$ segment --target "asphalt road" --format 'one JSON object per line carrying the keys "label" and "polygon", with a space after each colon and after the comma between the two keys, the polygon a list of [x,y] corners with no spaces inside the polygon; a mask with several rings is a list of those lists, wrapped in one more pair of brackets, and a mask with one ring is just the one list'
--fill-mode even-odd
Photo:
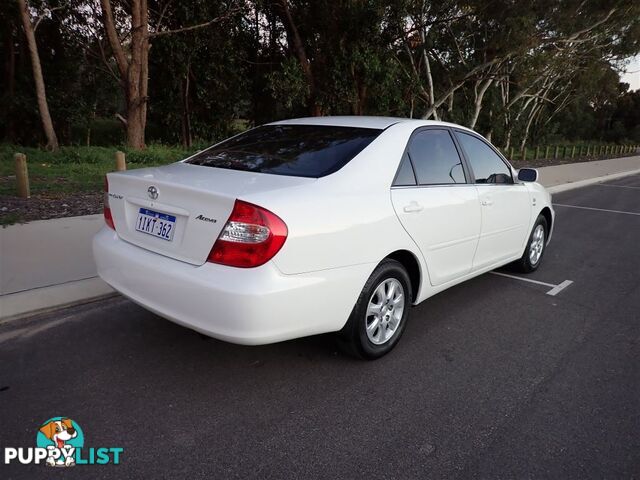
{"label": "asphalt road", "polygon": [[51,416],[71,416],[84,429],[86,446],[124,447],[121,465],[78,466],[61,472],[42,465],[0,465],[0,478],[404,478],[640,478],[640,175],[553,196],[556,204],[612,210],[616,212],[557,206],[557,228],[540,269],[526,278],[554,285],[569,279],[575,282],[555,296],[548,295],[549,287],[489,273],[446,291],[414,308],[403,339],[393,353],[375,362],[356,361],[337,352],[330,336],[320,336],[261,347],[243,347],[212,340],[164,320],[119,297],[34,318],[0,325],[0,447],[34,446],[38,426]]}

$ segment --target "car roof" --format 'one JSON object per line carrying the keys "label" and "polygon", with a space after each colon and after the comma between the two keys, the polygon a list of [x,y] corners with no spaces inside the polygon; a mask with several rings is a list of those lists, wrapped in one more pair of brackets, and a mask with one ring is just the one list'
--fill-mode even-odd
{"label": "car roof", "polygon": [[283,120],[271,123],[268,125],[313,125],[336,126],[352,127],[385,129],[392,125],[400,123],[413,123],[416,127],[422,125],[426,126],[430,125],[453,126],[467,130],[467,128],[454,124],[445,122],[430,120],[413,119],[397,117],[371,116],[325,116],[323,117],[311,117]]}

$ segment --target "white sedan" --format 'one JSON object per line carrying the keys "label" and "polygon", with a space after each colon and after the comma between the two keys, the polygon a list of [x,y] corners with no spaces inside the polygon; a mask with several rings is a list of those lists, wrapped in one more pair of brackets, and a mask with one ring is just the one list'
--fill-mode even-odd
{"label": "white sedan", "polygon": [[537,182],[537,171],[528,168],[516,172],[498,150],[477,133],[457,125],[442,122],[380,117],[326,117],[282,121],[254,128],[171,165],[107,174],[105,198],[105,226],[94,238],[93,249],[99,275],[123,295],[163,317],[213,337],[240,344],[263,344],[334,331],[347,350],[363,358],[378,358],[394,348],[405,328],[410,307],[460,282],[513,262],[526,273],[539,267],[555,221],[549,193]]}

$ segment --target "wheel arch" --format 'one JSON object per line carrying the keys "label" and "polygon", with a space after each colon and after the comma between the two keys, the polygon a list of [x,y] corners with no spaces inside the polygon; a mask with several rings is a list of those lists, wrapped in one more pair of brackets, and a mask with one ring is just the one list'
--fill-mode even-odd
{"label": "wheel arch", "polygon": [[545,206],[541,211],[540,213],[545,219],[547,223],[548,231],[546,232],[547,234],[548,239],[549,237],[549,232],[551,232],[553,227],[553,216],[549,207]]}
{"label": "wheel arch", "polygon": [[385,258],[394,259],[403,265],[407,271],[411,282],[412,296],[412,303],[415,303],[419,293],[423,276],[421,270],[420,264],[415,254],[408,250],[397,250],[386,256]]}

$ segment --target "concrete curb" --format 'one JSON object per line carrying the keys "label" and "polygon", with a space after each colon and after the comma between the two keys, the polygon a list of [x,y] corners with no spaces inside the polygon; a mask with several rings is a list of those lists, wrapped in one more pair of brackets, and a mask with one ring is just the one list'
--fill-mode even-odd
{"label": "concrete curb", "polygon": [[615,173],[574,182],[570,182],[548,187],[545,188],[552,194],[559,193],[599,183],[629,176],[640,173],[640,168],[635,170]]}
{"label": "concrete curb", "polygon": [[97,299],[117,295],[113,289],[97,276],[56,285],[37,288],[0,296],[0,323],[52,310],[93,301]]}
{"label": "concrete curb", "polygon": [[[0,324],[13,320],[88,302],[94,301],[98,299],[118,295],[118,293],[98,277],[93,277],[72,281],[60,284],[31,289],[9,294],[0,295]],[[553,194],[632,175],[640,173],[640,168],[629,171],[621,172],[547,187],[548,191]]]}

